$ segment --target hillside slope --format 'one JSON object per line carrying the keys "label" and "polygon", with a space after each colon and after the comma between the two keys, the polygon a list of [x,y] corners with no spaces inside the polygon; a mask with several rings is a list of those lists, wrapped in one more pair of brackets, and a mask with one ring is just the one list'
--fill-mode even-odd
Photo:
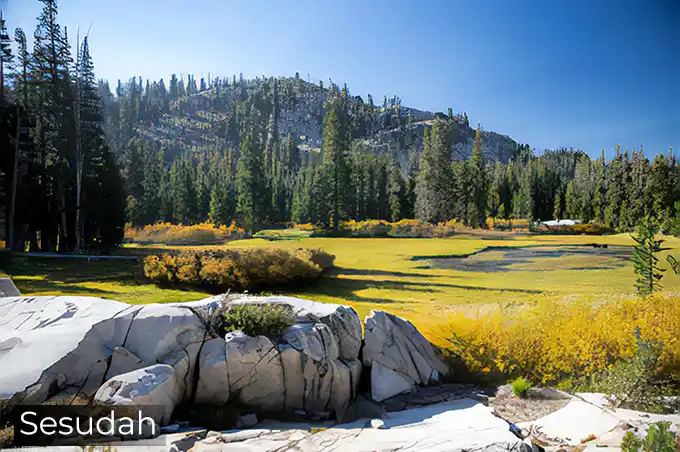
{"label": "hillside slope", "polygon": [[[159,143],[167,150],[169,159],[185,150],[204,152],[229,146],[238,149],[242,139],[238,131],[245,118],[259,117],[259,124],[269,124],[275,120],[279,136],[292,136],[301,151],[318,152],[322,146],[322,124],[324,113],[324,102],[329,92],[328,88],[295,78],[260,78],[228,82],[219,80],[210,87],[171,101],[158,107],[155,113],[150,111],[133,122],[134,136]],[[366,103],[360,96],[351,97],[349,115],[351,138],[361,140],[368,150],[376,154],[392,152],[405,167],[411,149],[421,149],[424,130],[431,128],[436,116],[452,122],[452,153],[454,159],[466,159],[472,151],[475,131],[470,127],[466,116],[458,114],[451,119],[445,115],[402,106],[399,98],[384,99],[382,106],[375,106],[370,96]],[[484,153],[492,159],[507,162],[515,153],[518,144],[509,137],[490,131],[482,131]],[[109,123],[115,123],[121,107],[114,108],[112,95],[106,102]],[[140,83],[140,99],[144,96]]]}

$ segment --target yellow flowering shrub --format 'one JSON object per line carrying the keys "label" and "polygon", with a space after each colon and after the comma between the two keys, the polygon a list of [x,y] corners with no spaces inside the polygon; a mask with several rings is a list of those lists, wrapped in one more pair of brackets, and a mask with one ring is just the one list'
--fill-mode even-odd
{"label": "yellow flowering shrub", "polygon": [[368,220],[364,221],[348,220],[349,221],[342,222],[340,226],[341,231],[353,237],[387,237],[391,230],[391,225],[389,222],[382,220]]}
{"label": "yellow flowering shrub", "polygon": [[446,237],[453,235],[456,231],[457,223],[455,219],[437,224],[433,224],[415,219],[405,219],[395,222],[390,222],[383,220],[367,220],[363,221],[349,220],[342,223],[340,229],[341,234],[354,237]]}
{"label": "yellow flowering shrub", "polygon": [[148,244],[149,243],[160,243],[174,245],[197,245],[222,243],[226,241],[245,238],[247,235],[243,228],[238,228],[234,221],[228,226],[224,225],[216,226],[208,222],[192,225],[188,225],[165,223],[158,223],[151,225],[147,225],[141,228],[133,228],[128,224],[126,225],[125,236],[125,241],[132,243]]}
{"label": "yellow flowering shrub", "polygon": [[658,375],[680,381],[680,298],[655,295],[644,299],[619,300],[605,303],[559,300],[546,296],[527,306],[509,309],[498,309],[476,316],[455,313],[446,326],[437,331],[438,342],[447,344],[446,351],[459,358],[474,375],[494,380],[523,375],[531,381],[549,384],[584,381],[588,376],[608,370],[623,359],[631,357],[636,349],[635,328],[639,327],[643,339],[661,342],[662,350],[658,364]]}
{"label": "yellow flowering shrub", "polygon": [[321,249],[301,249],[293,251],[276,248],[246,248],[214,251],[192,251],[172,252],[147,256],[144,261],[143,270],[145,277],[160,285],[199,287],[217,293],[229,290],[257,290],[267,287],[277,287],[317,278],[327,268],[333,265],[334,257]]}
{"label": "yellow flowering shrub", "polygon": [[447,237],[452,235],[456,232],[457,223],[456,219],[452,219],[445,222],[440,223],[434,228],[434,232],[433,237]]}
{"label": "yellow flowering shrub", "polygon": [[487,217],[486,221],[486,225],[488,229],[508,231],[525,231],[529,229],[530,223],[528,219],[507,219],[499,218]]}
{"label": "yellow flowering shrub", "polygon": [[299,224],[295,223],[293,226],[293,229],[295,229],[307,231],[314,231],[315,229],[314,225],[310,224],[311,223]]}

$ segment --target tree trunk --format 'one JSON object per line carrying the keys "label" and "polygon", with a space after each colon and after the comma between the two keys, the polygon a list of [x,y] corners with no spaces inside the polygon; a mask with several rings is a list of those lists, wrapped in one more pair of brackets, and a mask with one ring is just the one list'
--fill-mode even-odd
{"label": "tree trunk", "polygon": [[17,106],[17,117],[16,119],[17,123],[15,141],[15,147],[12,166],[12,182],[10,199],[9,226],[8,239],[6,243],[6,248],[12,249],[16,246],[14,234],[15,224],[15,220],[14,216],[15,212],[16,192],[17,186],[17,176],[18,158],[20,138],[20,127],[21,117],[20,106]]}

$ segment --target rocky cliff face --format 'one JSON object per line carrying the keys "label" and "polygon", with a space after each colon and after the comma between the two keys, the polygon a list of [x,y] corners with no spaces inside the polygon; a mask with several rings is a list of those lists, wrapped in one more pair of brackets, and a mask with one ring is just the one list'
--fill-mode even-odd
{"label": "rocky cliff face", "polygon": [[[390,153],[394,154],[404,169],[408,163],[410,149],[416,148],[422,152],[422,141],[425,130],[431,129],[435,120],[426,120],[395,128],[381,131],[364,140],[365,146],[375,154]],[[493,159],[506,163],[516,153],[517,143],[508,136],[488,131],[482,131],[482,144],[485,155]],[[475,130],[465,124],[458,121],[452,121],[452,156],[454,160],[465,160],[471,155],[474,143]]]}
{"label": "rocky cliff face", "polygon": [[[136,128],[136,135],[145,139],[159,142],[174,155],[182,150],[201,151],[205,152],[228,145],[236,149],[240,148],[239,131],[248,109],[254,110],[263,127],[274,110],[274,97],[278,106],[275,114],[279,137],[292,136],[302,152],[320,152],[322,145],[322,125],[324,113],[324,103],[329,91],[323,87],[297,79],[277,78],[275,84],[273,79],[256,79],[218,90],[213,88],[182,99],[172,104],[169,112],[149,121],[140,121]],[[390,103],[380,107],[365,102],[358,96],[349,98],[348,106],[353,138],[362,140],[368,150],[374,154],[393,153],[405,168],[408,161],[408,154],[411,149],[422,149],[422,139],[424,130],[431,128],[436,117],[449,121],[448,116]],[[458,160],[466,159],[472,153],[475,131],[469,125],[467,119],[457,115],[452,121],[452,157]],[[507,162],[516,151],[517,143],[509,137],[490,131],[484,131],[482,136],[485,155],[493,159]],[[276,96],[272,95],[274,85],[278,86]]]}

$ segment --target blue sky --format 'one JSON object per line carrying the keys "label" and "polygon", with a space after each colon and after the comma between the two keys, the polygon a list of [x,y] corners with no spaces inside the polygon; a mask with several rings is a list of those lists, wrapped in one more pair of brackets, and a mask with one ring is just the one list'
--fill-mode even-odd
{"label": "blue sky", "polygon": [[[377,103],[385,95],[399,95],[404,105],[435,111],[466,111],[472,122],[540,149],[572,145],[596,156],[603,147],[610,156],[617,142],[629,150],[643,143],[647,154],[666,152],[671,145],[680,153],[680,1],[674,0],[438,0],[423,2],[391,0],[202,0],[197,2],[172,0],[59,0],[60,24],[68,26],[73,41],[78,27],[84,32],[91,24],[90,41],[97,75],[113,82],[133,76],[168,79],[171,73],[203,75],[295,75],[346,83],[353,94],[372,94]],[[42,4],[36,0],[0,0],[9,28],[22,27],[31,36]]]}

